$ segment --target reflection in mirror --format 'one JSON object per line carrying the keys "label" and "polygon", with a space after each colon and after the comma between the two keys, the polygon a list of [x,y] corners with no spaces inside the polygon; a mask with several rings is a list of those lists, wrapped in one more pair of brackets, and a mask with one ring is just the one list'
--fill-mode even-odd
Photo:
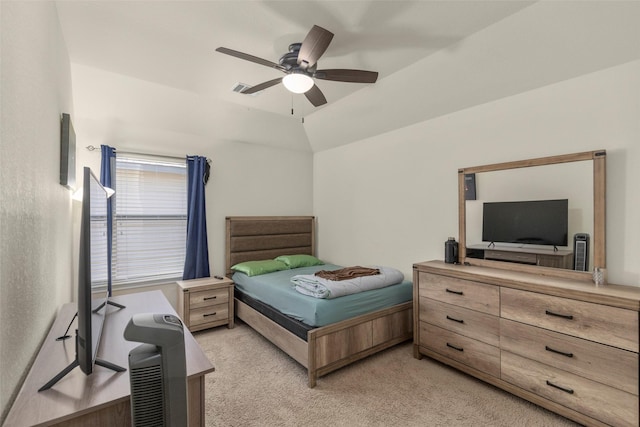
{"label": "reflection in mirror", "polygon": [[[458,190],[460,261],[466,264],[541,274],[550,276],[592,281],[592,272],[597,268],[606,268],[606,150],[591,151],[463,168],[458,170]],[[567,200],[567,245],[559,248],[550,246],[525,244],[522,240],[531,241],[538,236],[515,236],[521,243],[513,244],[500,243],[500,248],[488,247],[492,242],[483,241],[482,230],[483,202],[550,200],[563,199]],[[589,235],[589,243],[580,240],[574,245],[574,239],[578,236],[583,237]],[[584,265],[585,255],[588,254],[588,265]],[[475,197],[468,197],[475,188]],[[475,186],[469,187],[465,184],[475,182]],[[476,180],[466,180],[472,174]],[[574,253],[584,255],[574,257]],[[583,250],[588,245],[588,252]],[[539,218],[535,215],[528,218]],[[515,217],[507,215],[507,219]],[[506,240],[504,236],[497,237]]]}
{"label": "reflection in mirror", "polygon": [[[536,166],[525,168],[489,171],[475,174],[476,200],[466,200],[466,238],[467,256],[473,256],[473,250],[479,251],[490,249],[497,251],[512,251],[516,253],[549,255],[548,260],[557,259],[546,266],[570,269],[574,268],[573,248],[575,234],[588,234],[590,241],[593,236],[594,213],[593,186],[593,165],[591,161],[579,161],[575,162]],[[495,246],[482,239],[483,219],[483,202],[512,202],[557,199],[568,199],[568,233],[566,246],[557,246],[555,252],[553,246],[515,243],[495,242]],[[589,245],[586,270],[593,271],[593,246]],[[499,256],[499,252],[493,252],[494,256]]]}

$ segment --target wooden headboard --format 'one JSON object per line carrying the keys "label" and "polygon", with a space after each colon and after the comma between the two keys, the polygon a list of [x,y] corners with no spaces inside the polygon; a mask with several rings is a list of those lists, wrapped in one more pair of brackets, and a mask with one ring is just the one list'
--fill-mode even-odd
{"label": "wooden headboard", "polygon": [[232,273],[230,267],[238,263],[246,261],[272,259],[281,255],[307,254],[315,256],[315,218],[311,216],[234,216],[226,218],[226,239],[225,270],[229,278]]}

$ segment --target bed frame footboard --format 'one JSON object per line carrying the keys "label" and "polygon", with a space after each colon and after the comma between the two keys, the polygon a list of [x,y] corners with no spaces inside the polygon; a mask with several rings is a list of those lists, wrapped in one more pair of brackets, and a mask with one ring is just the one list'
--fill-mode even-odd
{"label": "bed frame footboard", "polygon": [[306,342],[242,302],[236,299],[236,315],[254,329],[307,369],[308,373],[308,385],[311,389],[316,385],[318,378],[356,361],[413,338],[412,302],[408,302],[326,326],[309,330]]}

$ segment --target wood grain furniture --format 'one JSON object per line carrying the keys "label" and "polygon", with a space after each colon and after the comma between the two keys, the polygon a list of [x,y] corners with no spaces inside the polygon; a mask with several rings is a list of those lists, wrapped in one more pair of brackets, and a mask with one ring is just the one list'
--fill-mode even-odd
{"label": "wood grain furniture", "polygon": [[[458,169],[458,198],[459,222],[458,226],[460,243],[459,250],[459,259],[462,263],[541,274],[562,278],[573,278],[579,280],[591,280],[591,273],[593,267],[606,268],[606,235],[605,231],[606,219],[606,150],[596,150],[592,151],[575,153],[500,163],[462,168]],[[516,263],[509,259],[504,259],[507,255],[503,253],[501,259],[469,256],[474,250],[467,243],[467,227],[467,208],[465,194],[465,176],[473,174],[482,174],[488,172],[499,172],[544,166],[570,164],[576,162],[592,162],[592,181],[583,184],[593,186],[593,211],[585,215],[593,214],[593,234],[591,238],[591,245],[593,249],[593,258],[590,271],[584,272],[548,265],[551,261],[541,264],[525,263]],[[528,183],[522,182],[522,188],[526,187]],[[481,181],[481,177],[476,178]]]}
{"label": "wood grain furniture", "polygon": [[198,279],[178,281],[178,314],[191,332],[219,326],[226,325],[230,328],[234,327],[233,281],[225,277],[221,278],[210,277]]}
{"label": "wood grain furniture", "polygon": [[[412,303],[408,302],[329,325],[309,330],[305,340],[297,336],[262,313],[236,298],[236,313],[238,317],[277,346],[308,370],[308,387],[315,387],[318,378],[356,361],[412,338]],[[227,275],[231,275],[230,267],[236,263],[253,260],[272,259],[280,255],[304,254],[315,255],[315,219],[311,216],[280,216],[276,217],[226,217],[226,259]]]}
{"label": "wood grain furniture", "polygon": [[530,248],[500,247],[490,248],[485,245],[467,245],[467,256],[471,256],[470,252],[474,254],[474,258],[523,264],[536,266],[567,269],[573,269],[573,250],[561,250]]}
{"label": "wood grain furniture", "polygon": [[[73,370],[49,390],[38,392],[39,388],[75,358],[75,346],[71,339],[66,341],[56,341],[56,337],[62,335],[74,315],[76,304],[65,304],[60,310],[45,340],[5,421],[5,426],[21,426],[124,426],[131,425],[129,372],[118,373],[96,365],[92,374],[87,376],[78,369]],[[99,350],[98,357],[128,369],[128,353],[140,343],[126,341],[123,337],[124,328],[134,314],[151,312],[156,313],[177,314],[160,290],[113,297],[112,300],[127,307],[122,310],[109,306]],[[189,422],[189,426],[204,426],[204,405],[205,399],[204,376],[215,369],[189,331],[185,329],[185,342]]]}
{"label": "wood grain furniture", "polygon": [[639,426],[639,332],[640,288],[615,285],[597,287],[589,282],[486,267],[445,264],[439,260],[414,264],[414,356],[419,359],[426,355],[566,417],[586,425]]}

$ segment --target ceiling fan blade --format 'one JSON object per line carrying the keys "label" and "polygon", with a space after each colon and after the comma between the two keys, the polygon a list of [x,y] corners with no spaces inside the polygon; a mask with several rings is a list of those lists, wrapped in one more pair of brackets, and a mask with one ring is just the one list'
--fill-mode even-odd
{"label": "ceiling fan blade", "polygon": [[276,63],[248,54],[223,47],[218,47],[215,51],[222,53],[241,59],[249,61],[272,68],[274,68],[282,71],[286,71],[286,68]]}
{"label": "ceiling fan blade", "polygon": [[321,90],[315,84],[309,91],[305,92],[306,98],[316,107],[327,103],[327,101]]}
{"label": "ceiling fan blade", "polygon": [[242,91],[239,93],[246,94],[251,94],[256,93],[262,90],[266,89],[282,82],[282,78],[279,78],[268,81],[267,81]]}
{"label": "ceiling fan blade", "polygon": [[378,76],[378,72],[360,70],[344,69],[328,69],[324,70],[318,70],[314,73],[313,77],[318,79],[336,81],[356,83],[375,83]]}
{"label": "ceiling fan blade", "polygon": [[316,25],[314,25],[306,36],[301,45],[298,55],[297,62],[301,69],[306,69],[312,67],[327,49],[334,35],[334,34],[323,28]]}

